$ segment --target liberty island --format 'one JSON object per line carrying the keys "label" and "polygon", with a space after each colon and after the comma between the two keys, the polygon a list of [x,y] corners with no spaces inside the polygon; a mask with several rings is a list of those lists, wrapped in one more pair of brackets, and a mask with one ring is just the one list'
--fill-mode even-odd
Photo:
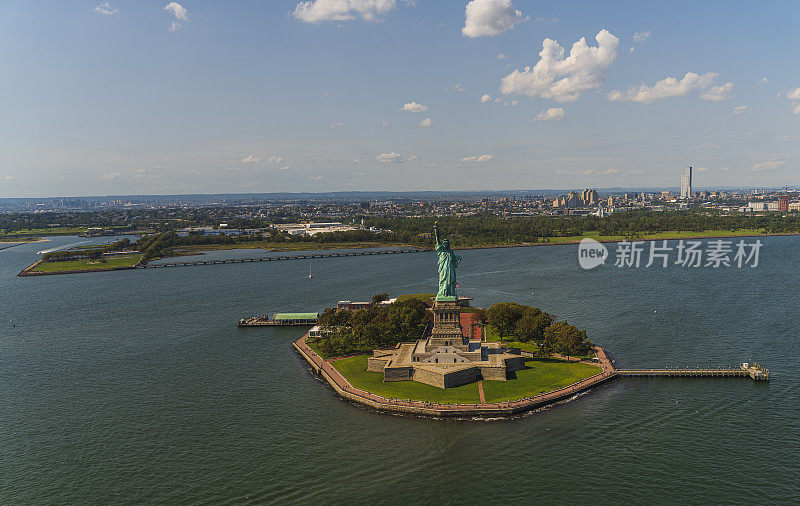
{"label": "liberty island", "polygon": [[[731,368],[616,369],[603,348],[585,340],[585,333],[534,308],[512,303],[494,304],[488,312],[493,325],[489,325],[481,315],[484,310],[471,307],[471,298],[457,295],[456,271],[463,259],[451,249],[449,239],[440,235],[437,222],[433,235],[437,260],[438,288],[436,294],[411,296],[416,301],[428,299],[427,309],[432,321],[425,326],[421,336],[413,340],[402,340],[392,347],[374,349],[370,356],[324,357],[326,340],[346,336],[347,325],[329,325],[313,338],[306,334],[293,343],[294,348],[309,364],[341,397],[383,411],[433,416],[458,417],[468,416],[489,417],[513,415],[572,398],[577,394],[620,377],[749,377],[754,380],[769,380],[769,371],[758,364],[747,363]],[[537,344],[492,338],[507,316],[497,316],[504,312],[519,312],[512,325],[525,329],[527,319],[541,323]],[[329,322],[345,322],[342,313],[356,313],[365,309],[329,311]],[[476,382],[478,388],[477,399],[461,393]],[[553,343],[560,339],[562,350],[574,350],[567,355],[555,352]],[[389,307],[404,304],[395,299],[381,304]],[[571,347],[562,343],[571,340]]]}

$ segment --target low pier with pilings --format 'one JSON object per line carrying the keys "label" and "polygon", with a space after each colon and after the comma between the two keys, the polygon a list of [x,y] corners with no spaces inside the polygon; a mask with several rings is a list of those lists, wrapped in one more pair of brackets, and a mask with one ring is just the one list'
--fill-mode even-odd
{"label": "low pier with pilings", "polygon": [[709,367],[697,368],[641,369],[617,369],[616,372],[620,377],[665,377],[688,378],[735,378],[739,377],[746,378],[748,377],[755,381],[769,381],[770,377],[770,370],[758,363],[743,363],[739,367],[721,368],[713,368]]}
{"label": "low pier with pilings", "polygon": [[169,261],[158,263],[149,263],[138,265],[132,268],[146,269],[180,267],[206,265],[214,265],[243,263],[266,262],[292,260],[314,259],[344,257],[384,255],[415,253],[426,252],[432,251],[429,249],[416,248],[411,249],[372,250],[362,251],[337,252],[329,253],[313,253],[290,255],[243,258],[221,259],[201,260],[179,261]]}

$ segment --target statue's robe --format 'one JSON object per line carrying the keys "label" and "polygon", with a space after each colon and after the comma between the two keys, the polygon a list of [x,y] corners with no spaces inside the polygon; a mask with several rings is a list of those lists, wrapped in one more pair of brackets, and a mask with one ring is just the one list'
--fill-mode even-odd
{"label": "statue's robe", "polygon": [[456,279],[456,268],[461,260],[461,256],[453,252],[450,248],[438,243],[436,249],[438,260],[439,290],[436,297],[455,297]]}

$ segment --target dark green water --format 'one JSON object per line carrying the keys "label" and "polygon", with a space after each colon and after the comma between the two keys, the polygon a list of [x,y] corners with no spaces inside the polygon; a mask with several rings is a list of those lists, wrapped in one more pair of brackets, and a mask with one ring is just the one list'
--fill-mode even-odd
{"label": "dark green water", "polygon": [[397,294],[433,291],[435,259],[429,254],[316,260],[311,281],[306,261],[230,265],[27,278],[14,277],[43,248],[76,241],[72,237],[0,251],[0,503],[159,503],[180,504],[290,502],[375,503],[458,502],[659,503],[800,502],[800,353],[798,317],[800,238],[767,238],[757,269],[578,269],[575,246],[465,251],[459,271],[460,293],[474,297],[477,306],[507,299],[536,305],[582,327],[624,367],[718,364],[757,360],[771,367],[773,382],[761,385],[747,380],[624,379],[606,385],[565,404],[509,421],[445,421],[383,415],[343,402],[312,375],[288,345],[299,333],[291,328],[236,329],[240,316],[284,310],[319,310],[341,299],[363,300],[378,292]]}

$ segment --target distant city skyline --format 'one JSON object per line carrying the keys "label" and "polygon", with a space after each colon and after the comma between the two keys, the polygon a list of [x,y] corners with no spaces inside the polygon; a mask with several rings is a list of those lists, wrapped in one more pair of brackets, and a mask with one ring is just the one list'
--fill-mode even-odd
{"label": "distant city skyline", "polygon": [[556,189],[632,187],[675,188],[687,165],[694,166],[693,188],[776,188],[800,184],[800,70],[787,50],[800,44],[796,26],[800,5],[790,1],[736,5],[720,2],[654,4],[582,2],[580,6],[517,0],[433,2],[395,0],[238,2],[121,0],[63,2],[10,0],[0,5],[0,39],[4,63],[0,136],[0,198],[99,195],[293,192]]}

